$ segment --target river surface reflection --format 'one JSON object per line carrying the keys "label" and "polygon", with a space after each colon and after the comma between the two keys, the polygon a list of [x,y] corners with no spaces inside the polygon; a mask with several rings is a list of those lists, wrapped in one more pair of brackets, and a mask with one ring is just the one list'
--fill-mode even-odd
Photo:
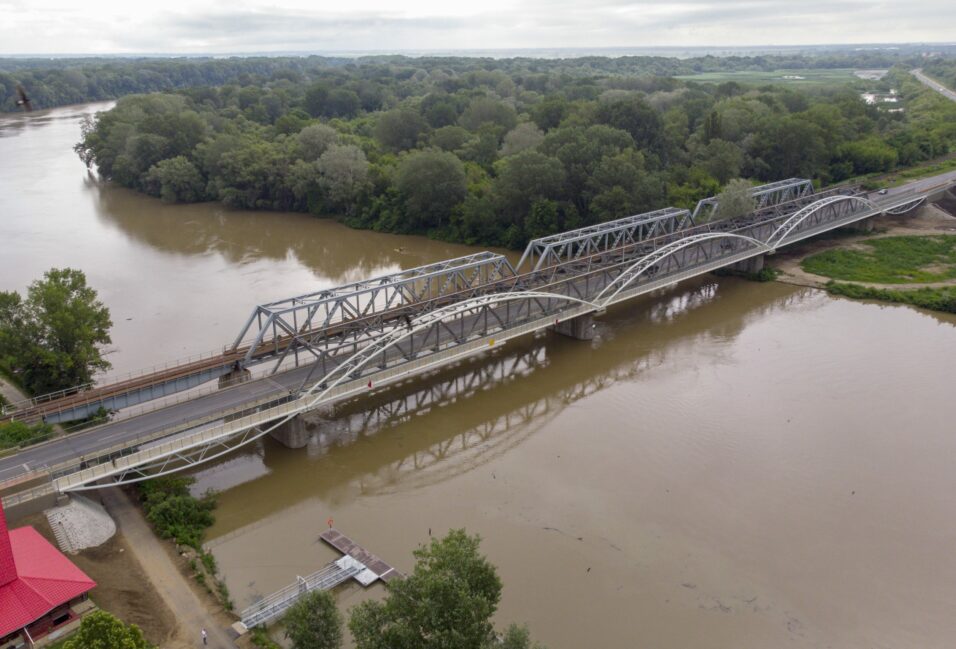
{"label": "river surface reflection", "polygon": [[217,204],[172,205],[97,181],[72,151],[83,116],[112,105],[106,102],[23,115],[0,115],[0,239],[4,244],[0,278],[0,290],[22,290],[53,265],[80,268],[111,310],[114,323],[111,359],[114,375],[221,348],[237,336],[254,305],[351,281],[475,252],[475,248],[411,237],[352,230],[332,220],[291,213],[231,211]]}
{"label": "river surface reflection", "polygon": [[[956,470],[956,402],[951,396],[956,319],[905,308],[833,299],[819,291],[706,277],[611,310],[599,320],[596,341],[584,343],[549,335],[508,344],[494,353],[344,406],[316,428],[308,448],[293,452],[267,438],[197,472],[197,489],[220,489],[219,508],[208,540],[239,607],[334,558],[316,538],[327,519],[403,570],[411,569],[413,548],[455,526],[479,533],[505,584],[499,621],[529,622],[534,636],[553,649],[589,647],[944,647],[956,637]],[[359,232],[303,215],[229,211],[215,205],[171,206],[96,182],[70,150],[88,106],[0,119],[0,241],[0,290],[21,289],[52,265],[81,267],[113,312],[117,372],[221,346],[234,336],[254,303],[473,251],[424,239]],[[337,594],[343,609],[382,590],[346,586]]]}

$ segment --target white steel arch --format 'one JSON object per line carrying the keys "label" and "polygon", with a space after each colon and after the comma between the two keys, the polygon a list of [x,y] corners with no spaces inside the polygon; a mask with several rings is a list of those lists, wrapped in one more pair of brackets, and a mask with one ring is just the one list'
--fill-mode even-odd
{"label": "white steel arch", "polygon": [[859,196],[845,195],[838,195],[821,199],[799,210],[787,219],[770,234],[766,241],[766,245],[775,250],[791,232],[804,221],[821,209],[840,202],[858,202],[871,209],[880,210],[879,206],[867,199]]}
{"label": "white steel arch", "polygon": [[[410,326],[396,329],[359,351],[316,382],[302,396],[311,395],[319,388],[325,385],[321,392],[312,400],[307,408],[313,406],[330,390],[347,378],[352,373],[368,364],[376,356],[399,344],[416,333],[446,318],[481,307],[497,303],[527,299],[556,299],[591,306],[596,310],[601,309],[598,304],[574,297],[541,291],[520,291],[510,293],[481,296],[457,303],[422,315],[411,321]],[[342,374],[328,383],[330,377],[337,373]],[[339,372],[346,367],[347,371]]]}
{"label": "white steel arch", "polygon": [[[756,248],[769,252],[770,248],[759,240],[743,235],[726,232],[708,232],[687,237],[670,243],[646,255],[627,268],[610,283],[596,296],[595,301],[606,307],[621,291],[655,264],[668,257],[686,248],[709,240],[724,239],[741,239],[751,244]],[[614,288],[614,290],[602,301],[602,297]]]}
{"label": "white steel arch", "polygon": [[[367,365],[375,356],[399,344],[406,339],[439,321],[467,311],[497,303],[527,299],[553,299],[577,303],[599,309],[599,305],[579,298],[541,291],[520,291],[511,293],[481,296],[427,313],[411,321],[411,326],[396,329],[354,354],[341,364],[313,384],[300,398],[305,401],[308,396],[315,394],[314,398],[298,406],[286,415],[263,426],[255,426],[235,433],[211,443],[205,443],[153,458],[152,462],[134,467],[125,467],[97,476],[96,481],[112,475],[124,476],[113,484],[128,484],[179,472],[188,466],[196,466],[220,457],[267,434],[298,415],[311,409],[331,390],[342,382],[349,379],[351,374]],[[94,482],[69,487],[63,491],[81,491],[99,488]],[[145,471],[152,467],[160,467],[159,471],[148,475],[141,473],[135,477],[125,477],[125,474]],[[337,377],[329,380],[337,372]]]}
{"label": "white steel arch", "polygon": [[884,213],[894,215],[900,215],[905,213],[924,203],[927,199],[927,196],[922,196],[911,201],[895,207],[886,210]]}

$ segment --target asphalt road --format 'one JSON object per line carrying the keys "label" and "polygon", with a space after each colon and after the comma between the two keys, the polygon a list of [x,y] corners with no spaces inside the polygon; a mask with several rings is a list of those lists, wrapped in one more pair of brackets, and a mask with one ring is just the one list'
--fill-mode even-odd
{"label": "asphalt road", "polygon": [[[65,462],[95,457],[98,451],[182,424],[212,416],[216,413],[239,410],[243,405],[279,397],[298,387],[309,373],[311,367],[305,366],[279,374],[235,386],[141,415],[117,421],[86,431],[77,433],[26,449],[15,455],[0,459],[0,482]],[[956,171],[909,183],[889,190],[885,196],[872,192],[869,197],[876,202],[889,200],[907,193],[913,193],[944,184],[956,184]],[[444,337],[451,337],[451,332],[443,331]]]}
{"label": "asphalt road", "polygon": [[911,71],[914,76],[925,85],[938,92],[953,101],[956,101],[956,92],[946,87],[934,80],[924,74],[921,69],[916,69]]}

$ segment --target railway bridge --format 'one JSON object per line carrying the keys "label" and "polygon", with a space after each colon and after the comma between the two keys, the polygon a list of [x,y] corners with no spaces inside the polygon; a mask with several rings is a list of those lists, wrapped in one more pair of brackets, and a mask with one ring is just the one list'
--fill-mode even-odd
{"label": "railway bridge", "polygon": [[20,450],[0,460],[0,492],[7,507],[48,500],[66,492],[97,488],[105,478],[119,485],[173,472],[217,458],[268,433],[292,447],[304,445],[306,436],[298,415],[324,408],[500,346],[515,338],[548,329],[583,340],[591,337],[593,318],[613,305],[699,275],[727,267],[753,272],[761,269],[766,254],[837,228],[868,222],[877,215],[905,213],[956,184],[956,173],[915,182],[884,193],[869,193],[854,185],[816,192],[808,180],[792,179],[754,188],[756,210],[743,216],[722,219],[717,198],[705,199],[693,210],[668,208],[532,240],[518,264],[487,251],[256,306],[233,342],[220,353],[104,384],[84,386],[5,407],[3,418],[64,424],[105,411],[113,414],[105,423]]}

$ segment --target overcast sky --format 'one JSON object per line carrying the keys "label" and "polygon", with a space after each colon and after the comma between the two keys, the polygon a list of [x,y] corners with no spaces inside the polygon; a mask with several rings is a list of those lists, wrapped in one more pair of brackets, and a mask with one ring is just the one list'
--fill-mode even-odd
{"label": "overcast sky", "polygon": [[268,51],[382,50],[629,47],[711,45],[776,45],[953,41],[956,25],[956,0],[725,0],[644,0],[639,2],[620,0],[401,0],[281,0],[277,2],[234,0],[0,0],[0,54],[58,53],[209,53]]}

